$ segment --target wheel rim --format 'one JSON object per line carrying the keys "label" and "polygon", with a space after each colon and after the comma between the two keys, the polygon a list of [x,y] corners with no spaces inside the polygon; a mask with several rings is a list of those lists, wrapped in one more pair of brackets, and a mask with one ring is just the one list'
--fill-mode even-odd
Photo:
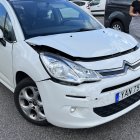
{"label": "wheel rim", "polygon": [[37,88],[32,86],[28,86],[30,87],[24,87],[26,88],[22,89],[19,95],[19,103],[22,110],[27,116],[28,117],[33,120],[37,121],[41,121],[46,120],[43,108],[43,106],[40,95],[39,96],[39,92]]}
{"label": "wheel rim", "polygon": [[121,31],[121,26],[117,24],[116,24],[114,25],[113,25],[112,29],[113,27],[113,29]]}

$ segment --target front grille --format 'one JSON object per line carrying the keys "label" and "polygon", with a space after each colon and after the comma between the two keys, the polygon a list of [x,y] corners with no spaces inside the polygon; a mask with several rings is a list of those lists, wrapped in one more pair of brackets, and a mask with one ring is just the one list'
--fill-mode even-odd
{"label": "front grille", "polygon": [[103,89],[101,93],[109,92],[115,90],[117,90],[118,89],[129,85],[140,80],[140,77],[137,78],[133,80],[129,81],[128,82],[117,85]]}
{"label": "front grille", "polygon": [[130,63],[126,61],[123,61],[123,63],[122,67],[110,69],[101,70],[97,70],[97,72],[103,77],[101,78],[106,78],[118,76],[122,75],[127,73],[128,70],[134,70],[132,71],[139,69],[140,67],[140,60],[139,60],[134,63]]}
{"label": "front grille", "polygon": [[102,117],[107,117],[114,114],[119,112],[125,109],[135,103],[140,100],[140,90],[139,92],[133,95],[132,95],[129,97],[117,103],[116,103],[106,106],[95,108],[93,110],[96,114]]}

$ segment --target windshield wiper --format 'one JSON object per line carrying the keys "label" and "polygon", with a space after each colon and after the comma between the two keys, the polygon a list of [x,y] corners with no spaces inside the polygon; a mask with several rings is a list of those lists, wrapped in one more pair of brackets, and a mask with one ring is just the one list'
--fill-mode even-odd
{"label": "windshield wiper", "polygon": [[76,30],[76,32],[81,32],[94,30],[96,29],[83,28],[79,28],[81,29]]}

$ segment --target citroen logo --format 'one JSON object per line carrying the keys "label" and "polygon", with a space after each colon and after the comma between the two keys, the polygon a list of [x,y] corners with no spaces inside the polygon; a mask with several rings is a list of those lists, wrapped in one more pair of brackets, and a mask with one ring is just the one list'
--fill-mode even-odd
{"label": "citroen logo", "polygon": [[140,61],[138,61],[134,63],[129,63],[128,61],[124,60],[123,63],[123,69],[127,70],[128,69],[134,70],[138,69],[140,65]]}
{"label": "citroen logo", "polygon": [[123,63],[122,67],[115,68],[111,69],[103,70],[99,70],[98,73],[104,78],[117,76],[122,75],[127,73],[128,69],[134,71],[138,70],[140,67],[140,60],[137,61],[133,63],[127,62],[129,61],[124,60]]}
{"label": "citroen logo", "polygon": [[128,68],[132,68],[133,67],[132,64],[125,60],[123,62],[123,67],[126,68],[127,67]]}

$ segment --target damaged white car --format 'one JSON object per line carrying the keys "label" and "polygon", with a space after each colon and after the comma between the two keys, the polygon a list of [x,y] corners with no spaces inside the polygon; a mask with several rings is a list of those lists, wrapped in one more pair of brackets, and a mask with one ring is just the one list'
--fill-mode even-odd
{"label": "damaged white car", "polygon": [[2,83],[14,93],[14,98],[16,106],[22,116],[30,122],[39,125],[46,125],[50,123],[60,127],[71,128],[86,128],[96,126],[112,120],[126,113],[136,107],[140,104],[140,52],[139,45],[134,38],[127,34],[110,29],[106,29],[94,18],[70,2],[63,0],[0,0],[0,82]]}

